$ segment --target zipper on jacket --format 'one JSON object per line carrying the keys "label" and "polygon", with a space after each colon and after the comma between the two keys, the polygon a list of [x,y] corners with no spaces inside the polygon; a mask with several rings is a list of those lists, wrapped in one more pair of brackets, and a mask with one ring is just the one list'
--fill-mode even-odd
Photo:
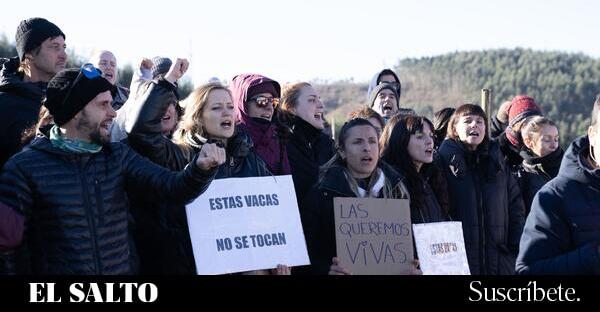
{"label": "zipper on jacket", "polygon": [[480,253],[479,251],[480,259],[480,263],[481,269],[480,274],[484,275],[487,274],[486,262],[485,241],[485,215],[483,206],[481,190],[480,185],[479,173],[476,168],[473,173],[474,179],[474,187],[476,194],[476,206],[479,222],[479,231],[480,241],[479,245]]}
{"label": "zipper on jacket", "polygon": [[95,191],[96,198],[97,210],[99,217],[99,223],[102,227],[104,224],[104,214],[103,203],[101,193],[101,187],[100,187],[98,179],[94,179]]}
{"label": "zipper on jacket", "polygon": [[93,210],[91,209],[88,186],[84,175],[84,171],[81,167],[81,161],[78,166],[79,176],[80,176],[83,188],[84,204],[88,217],[88,222],[90,225],[91,234],[92,234],[91,240],[93,248],[95,267],[95,273],[99,276],[102,272],[100,262],[100,258],[97,241],[97,236],[95,223],[94,219]]}

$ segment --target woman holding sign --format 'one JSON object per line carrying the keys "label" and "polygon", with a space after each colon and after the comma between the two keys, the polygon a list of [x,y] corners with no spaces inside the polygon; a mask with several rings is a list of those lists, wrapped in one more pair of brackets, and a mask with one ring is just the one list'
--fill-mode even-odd
{"label": "woman holding sign", "polygon": [[444,164],[444,169],[448,184],[450,204],[450,215],[454,220],[462,221],[465,244],[470,270],[473,275],[499,275],[514,274],[517,251],[525,219],[525,210],[519,187],[504,159],[497,143],[488,139],[487,118],[480,106],[465,104],[457,108],[449,122],[447,139],[441,144],[439,151]]}
{"label": "woman holding sign", "polygon": [[390,119],[383,132],[380,142],[382,158],[395,169],[406,177],[405,182],[410,193],[411,201],[411,215],[412,223],[423,223],[447,221],[447,185],[443,173],[434,162],[434,139],[433,124],[425,117],[416,116],[396,115]]}
{"label": "woman holding sign", "polygon": [[[246,134],[235,130],[235,108],[230,90],[218,83],[205,84],[195,89],[182,104],[185,108],[185,112],[171,141],[162,135],[160,122],[168,106],[176,100],[174,82],[184,74],[181,63],[187,61],[178,59],[164,79],[154,81],[143,96],[136,114],[131,116],[133,125],[129,134],[129,142],[138,152],[156,163],[175,171],[181,171],[185,166],[187,161],[194,158],[200,152],[205,143],[215,142],[226,147],[226,162],[219,167],[216,178],[268,176],[271,175],[264,162],[253,152],[251,140]],[[141,257],[142,267],[145,261],[153,264],[151,268],[146,267],[151,273],[166,274],[197,274],[186,216],[185,206],[168,203],[153,203],[159,205],[158,214],[145,216],[149,222],[155,224],[155,231],[149,234],[158,240],[152,242],[155,260]],[[281,265],[276,273],[289,274],[289,268]]]}
{"label": "woman holding sign", "polygon": [[327,274],[331,269],[333,274],[339,274],[350,273],[339,266],[336,256],[336,243],[333,201],[335,197],[359,197],[408,199],[408,192],[402,181],[402,177],[388,165],[379,161],[378,132],[370,122],[361,118],[356,118],[344,124],[339,133],[339,141],[335,156],[323,166],[317,183],[308,193],[305,201],[306,217],[305,234],[312,266],[311,274]]}

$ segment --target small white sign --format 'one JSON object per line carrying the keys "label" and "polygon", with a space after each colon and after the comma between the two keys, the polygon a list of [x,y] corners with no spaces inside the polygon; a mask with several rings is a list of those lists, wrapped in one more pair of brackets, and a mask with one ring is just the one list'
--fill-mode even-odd
{"label": "small white sign", "polygon": [[281,176],[217,179],[212,182],[207,191],[186,207],[190,235],[198,274],[203,275],[222,274],[274,268],[279,264],[291,266],[308,265],[309,260],[291,175]]}
{"label": "small white sign", "polygon": [[421,269],[424,275],[470,275],[470,272],[467,259],[461,222],[438,222],[434,223],[413,224],[413,230],[417,252]]}

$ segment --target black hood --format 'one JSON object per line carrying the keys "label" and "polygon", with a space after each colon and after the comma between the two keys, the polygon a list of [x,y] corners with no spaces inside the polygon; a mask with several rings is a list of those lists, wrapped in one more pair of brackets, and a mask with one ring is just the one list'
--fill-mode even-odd
{"label": "black hood", "polygon": [[559,177],[564,177],[568,179],[577,181],[581,183],[600,188],[600,169],[591,170],[584,163],[589,155],[589,148],[590,144],[587,136],[582,136],[573,141],[565,153],[559,172]]}
{"label": "black hood", "polygon": [[2,68],[0,70],[0,92],[4,92],[14,94],[21,97],[32,99],[36,101],[40,101],[44,95],[47,84],[46,82],[38,82],[32,83],[23,81],[23,74],[17,71],[20,63],[18,57],[14,57],[9,59],[0,59],[0,64]]}

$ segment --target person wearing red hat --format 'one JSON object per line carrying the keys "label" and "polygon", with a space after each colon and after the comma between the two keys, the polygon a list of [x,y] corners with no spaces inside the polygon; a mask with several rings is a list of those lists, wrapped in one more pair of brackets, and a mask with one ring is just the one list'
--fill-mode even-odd
{"label": "person wearing red hat", "polygon": [[512,169],[518,166],[522,163],[523,159],[520,154],[523,144],[521,133],[521,128],[525,119],[532,116],[542,116],[542,112],[539,106],[532,97],[524,95],[519,95],[512,99],[510,106],[508,108],[508,124],[503,134],[496,138],[504,155],[507,162]]}

